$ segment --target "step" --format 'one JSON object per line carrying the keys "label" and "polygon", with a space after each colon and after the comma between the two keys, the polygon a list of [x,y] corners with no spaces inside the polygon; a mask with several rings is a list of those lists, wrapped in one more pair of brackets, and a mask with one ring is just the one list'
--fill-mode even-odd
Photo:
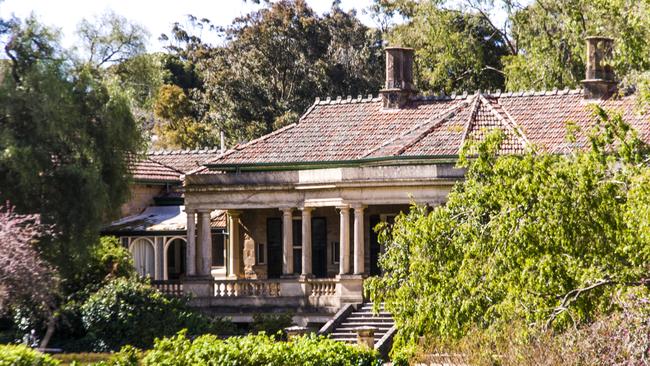
{"label": "step", "polygon": [[350,316],[371,316],[375,317],[377,316],[392,317],[392,314],[387,312],[381,312],[376,314],[371,312],[361,312],[355,311],[350,314]]}
{"label": "step", "polygon": [[[348,337],[352,336],[356,337],[356,333],[352,332],[335,332],[330,334],[331,337],[339,337],[343,336],[344,337]],[[375,338],[381,338],[386,332],[378,332],[376,333],[375,334]]]}
{"label": "step", "polygon": [[349,317],[345,319],[345,322],[366,323],[364,322],[385,323],[394,323],[394,319],[393,318],[381,317]]}

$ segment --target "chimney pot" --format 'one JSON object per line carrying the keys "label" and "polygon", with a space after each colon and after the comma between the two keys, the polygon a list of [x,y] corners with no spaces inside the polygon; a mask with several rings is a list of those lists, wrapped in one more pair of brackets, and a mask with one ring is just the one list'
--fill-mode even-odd
{"label": "chimney pot", "polygon": [[407,103],[410,96],[416,93],[413,83],[413,67],[414,49],[402,47],[387,47],[385,50],[385,68],[386,74],[385,87],[380,92],[385,109],[397,109],[402,107]]}
{"label": "chimney pot", "polygon": [[587,54],[586,65],[586,73],[585,78],[582,82],[585,92],[585,98],[590,99],[605,99],[614,94],[617,90],[617,83],[612,66],[614,40],[608,37],[594,36],[585,38]]}

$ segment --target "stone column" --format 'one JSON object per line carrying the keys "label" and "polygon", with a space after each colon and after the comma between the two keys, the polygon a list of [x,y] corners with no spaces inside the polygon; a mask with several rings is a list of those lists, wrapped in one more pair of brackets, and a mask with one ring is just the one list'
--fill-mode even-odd
{"label": "stone column", "polygon": [[210,211],[199,211],[198,215],[199,217],[199,241],[200,245],[199,258],[200,256],[198,271],[199,276],[211,276],[212,252],[212,246],[210,221]]}
{"label": "stone column", "polygon": [[302,211],[302,277],[310,277],[312,274],[312,240],[311,220],[312,216],[311,213],[313,209],[309,207],[305,207],[301,209]]}
{"label": "stone column", "polygon": [[186,249],[186,270],[187,276],[196,276],[196,220],[194,211],[186,211],[187,215],[187,226]]}
{"label": "stone column", "polygon": [[292,229],[293,227],[292,208],[282,208],[281,210],[283,213],[283,220],[282,224],[283,228],[283,275],[288,276],[293,275],[294,271],[293,264],[293,233]]}
{"label": "stone column", "polygon": [[238,279],[241,273],[240,266],[240,245],[239,241],[240,231],[240,216],[241,212],[237,211],[228,211],[228,230],[229,234],[228,239],[228,250],[229,254],[228,261],[228,266],[229,270],[228,277],[232,279]]}
{"label": "stone column", "polygon": [[364,268],[365,255],[364,230],[364,212],[365,206],[361,205],[356,205],[358,206],[354,206],[354,274],[363,274],[365,269]]}
{"label": "stone column", "polygon": [[350,226],[349,207],[345,206],[340,206],[342,207],[338,207],[340,211],[340,251],[339,266],[340,264],[339,274],[342,275],[348,274],[350,270],[350,231],[349,233]]}

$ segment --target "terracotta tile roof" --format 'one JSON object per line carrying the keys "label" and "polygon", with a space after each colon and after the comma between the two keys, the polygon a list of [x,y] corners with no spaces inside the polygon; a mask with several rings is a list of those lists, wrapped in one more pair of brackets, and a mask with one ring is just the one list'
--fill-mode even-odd
{"label": "terracotta tile roof", "polygon": [[205,163],[219,155],[219,150],[215,149],[205,149],[201,150],[165,150],[151,151],[142,159],[131,163],[131,171],[133,175],[133,179],[137,181],[175,183],[177,184],[181,182],[180,176],[200,167]]}
{"label": "terracotta tile roof", "polygon": [[152,160],[149,158],[145,158],[140,160],[132,162],[130,166],[131,172],[134,180],[140,181],[167,183],[180,183],[180,176],[182,172]]}
{"label": "terracotta tile roof", "polygon": [[208,161],[213,159],[221,154],[219,149],[202,149],[198,150],[165,150],[151,151],[147,154],[150,159],[184,173],[191,171],[198,168]]}
{"label": "terracotta tile roof", "polygon": [[[489,129],[499,128],[505,132],[506,140],[502,147],[503,153],[521,153],[529,144],[550,153],[563,153],[572,148],[566,140],[567,123],[572,122],[582,129],[577,144],[587,146],[586,133],[595,122],[590,105],[594,103],[623,112],[625,118],[639,133],[644,140],[650,142],[650,120],[647,115],[636,114],[634,95],[602,101],[586,100],[580,90],[564,91],[514,93],[480,94],[445,97],[416,98],[400,110],[383,110],[379,98],[365,98],[316,101],[299,122],[235,148],[222,155],[215,155],[206,165],[216,169],[242,165],[350,161],[374,158],[456,156],[466,140],[480,140]],[[193,172],[207,172],[207,169],[198,169]]]}

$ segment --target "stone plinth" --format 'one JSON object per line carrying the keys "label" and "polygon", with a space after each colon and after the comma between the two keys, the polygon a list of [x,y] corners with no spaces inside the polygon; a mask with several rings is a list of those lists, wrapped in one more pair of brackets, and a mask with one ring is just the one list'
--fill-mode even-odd
{"label": "stone plinth", "polygon": [[304,335],[309,332],[308,328],[299,326],[293,326],[284,329],[287,335],[287,337],[288,341],[292,341],[294,338],[303,336]]}
{"label": "stone plinth", "polygon": [[198,277],[190,277],[186,278],[183,282],[183,289],[184,293],[189,294],[193,297],[196,298],[210,297],[214,296],[214,291],[213,278],[204,276]]}
{"label": "stone plinth", "polygon": [[337,295],[341,304],[348,303],[363,303],[363,275],[337,275],[338,282],[337,291]]}
{"label": "stone plinth", "polygon": [[377,328],[369,326],[363,326],[355,329],[357,336],[357,341],[358,345],[367,347],[374,350],[374,335],[377,329]]}

